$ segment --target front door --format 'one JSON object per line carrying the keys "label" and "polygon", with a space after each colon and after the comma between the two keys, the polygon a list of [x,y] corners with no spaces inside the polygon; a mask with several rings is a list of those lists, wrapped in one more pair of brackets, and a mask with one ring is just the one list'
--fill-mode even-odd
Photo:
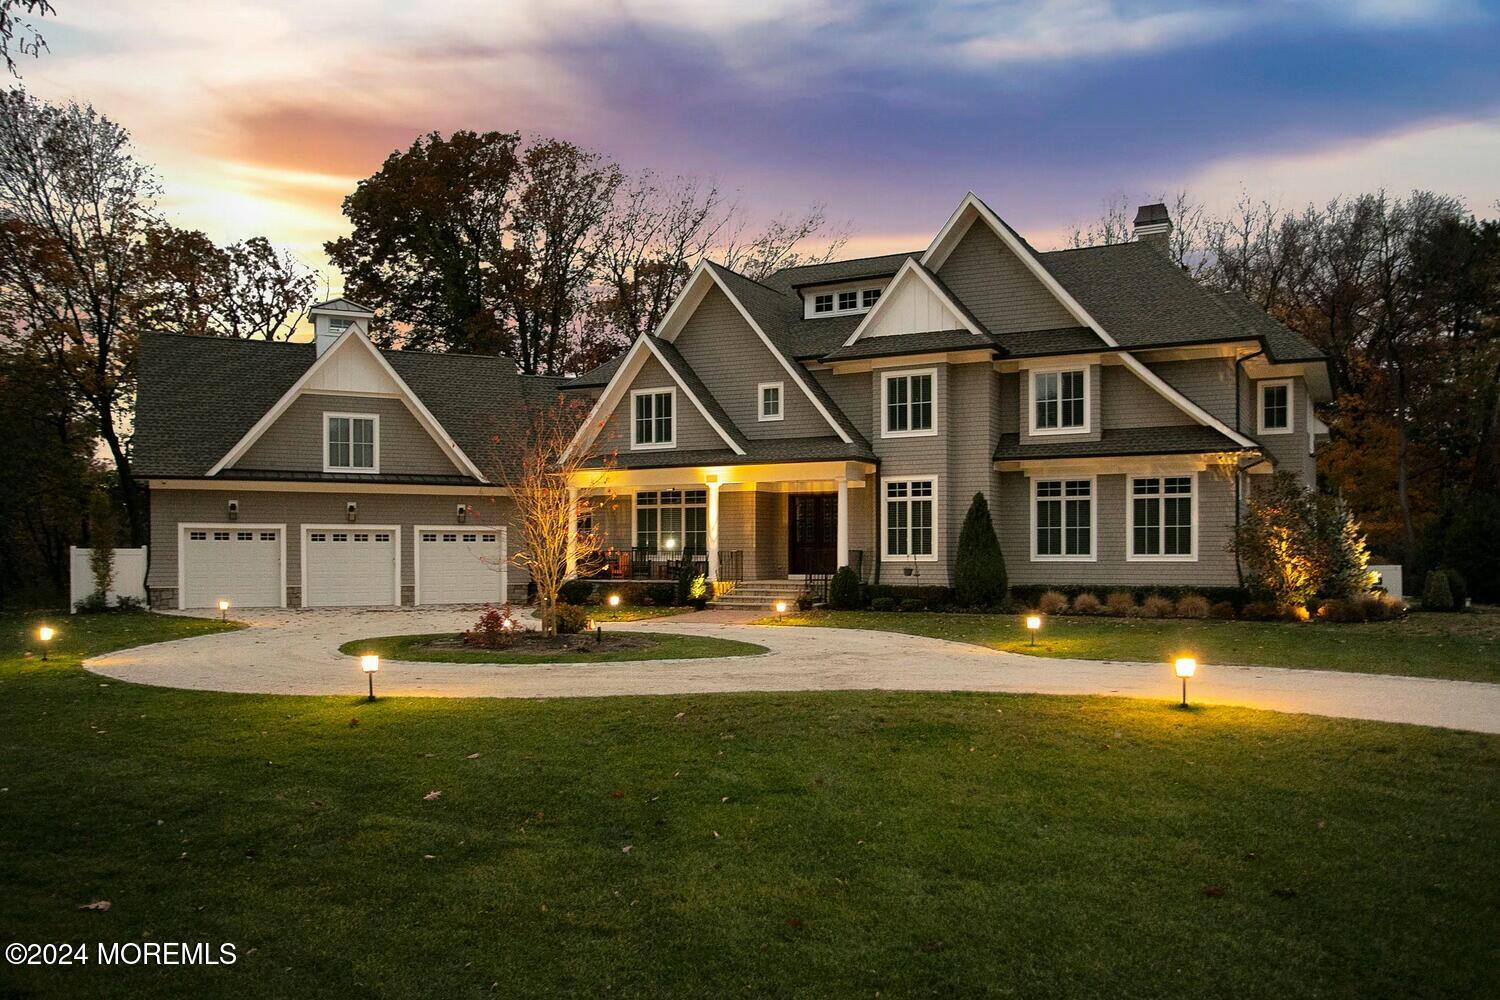
{"label": "front door", "polygon": [[837,498],[835,494],[834,493],[789,495],[789,570],[791,574],[811,574],[831,573],[836,570],[837,522]]}

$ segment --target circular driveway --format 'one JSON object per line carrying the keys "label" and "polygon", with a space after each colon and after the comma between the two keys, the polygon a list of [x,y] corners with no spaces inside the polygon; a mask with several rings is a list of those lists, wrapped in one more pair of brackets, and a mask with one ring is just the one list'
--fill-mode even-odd
{"label": "circular driveway", "polygon": [[[820,690],[978,691],[1134,697],[1175,702],[1181,696],[1178,682],[1166,664],[1056,659],[1026,656],[936,639],[861,630],[728,624],[720,612],[610,625],[605,628],[705,635],[757,643],[771,651],[757,656],[561,665],[500,665],[383,661],[375,684],[379,694],[442,697],[572,697]],[[474,610],[342,610],[240,612],[247,629],[122,650],[85,661],[86,669],[118,680],[167,687],[232,692],[304,695],[362,695],[366,686],[357,658],[338,653],[341,643],[364,637],[461,630],[473,624]],[[1205,664],[1189,687],[1192,702],[1500,733],[1500,685],[1351,673]]]}

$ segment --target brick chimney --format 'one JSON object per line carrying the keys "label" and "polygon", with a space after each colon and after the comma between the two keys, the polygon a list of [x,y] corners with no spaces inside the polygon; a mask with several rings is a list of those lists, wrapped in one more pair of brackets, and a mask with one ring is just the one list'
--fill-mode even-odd
{"label": "brick chimney", "polygon": [[1165,205],[1160,202],[1139,207],[1134,220],[1134,229],[1136,240],[1152,246],[1164,254],[1168,254],[1170,249],[1170,236],[1173,228],[1169,213]]}
{"label": "brick chimney", "polygon": [[352,326],[357,326],[362,335],[368,335],[369,323],[374,317],[374,311],[344,298],[337,298],[309,307],[308,314],[314,326],[316,353],[319,357],[330,347]]}

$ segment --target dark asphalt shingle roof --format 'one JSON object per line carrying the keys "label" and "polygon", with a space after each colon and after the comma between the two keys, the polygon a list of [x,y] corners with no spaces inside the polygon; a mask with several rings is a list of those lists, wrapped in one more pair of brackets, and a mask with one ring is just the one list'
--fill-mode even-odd
{"label": "dark asphalt shingle roof", "polygon": [[703,405],[710,415],[741,449],[746,447],[747,439],[673,344],[659,338],[651,337],[651,345],[657,349],[673,371],[684,381],[690,391]]}
{"label": "dark asphalt shingle roof", "polygon": [[1214,428],[1202,425],[1179,425],[1175,426],[1115,429],[1103,430],[1099,441],[1080,440],[1068,441],[1046,440],[1023,445],[1016,433],[1002,434],[994,457],[996,461],[1010,461],[1026,459],[1054,459],[1084,457],[1138,456],[1210,452],[1235,452],[1248,450]]}
{"label": "dark asphalt shingle roof", "polygon": [[778,462],[797,462],[847,459],[874,462],[876,458],[867,445],[844,443],[839,437],[830,435],[825,437],[752,440],[746,445],[746,455],[737,455],[730,449],[629,452],[624,450],[607,457],[601,456],[590,464],[625,469],[656,468],[685,466],[744,465]]}
{"label": "dark asphalt shingle roof", "polygon": [[865,337],[850,345],[840,347],[824,356],[824,360],[834,361],[896,356],[934,351],[982,349],[993,351],[995,346],[994,340],[988,336],[977,335],[966,329],[959,329],[890,336]]}
{"label": "dark asphalt shingle roof", "polygon": [[872,257],[858,258],[780,269],[765,279],[765,284],[783,292],[789,292],[798,287],[815,284],[823,284],[880,277],[887,277],[896,273],[908,258],[919,257],[925,252],[924,248],[913,251]]}
{"label": "dark asphalt shingle roof", "polygon": [[[140,340],[133,461],[140,475],[160,478],[204,476],[312,365],[317,355],[313,344],[145,333]],[[410,351],[381,351],[385,358],[465,453],[482,470],[491,465],[498,427],[530,404],[543,402],[565,382],[561,379],[519,376],[511,359],[493,356],[432,354]]]}

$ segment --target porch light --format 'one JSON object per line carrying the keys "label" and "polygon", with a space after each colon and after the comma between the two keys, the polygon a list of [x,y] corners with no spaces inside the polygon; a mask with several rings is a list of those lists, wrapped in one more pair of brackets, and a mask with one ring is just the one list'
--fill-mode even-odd
{"label": "porch light", "polygon": [[675,549],[676,545],[676,539],[668,537],[664,541],[664,547],[669,551]]}
{"label": "porch light", "polygon": [[1030,645],[1035,646],[1035,636],[1042,623],[1041,617],[1037,615],[1026,616],[1025,625],[1030,634]]}
{"label": "porch light", "polygon": [[609,594],[607,601],[608,605],[612,608],[618,608],[621,602],[621,598],[619,594]]}
{"label": "porch light", "polygon": [[373,689],[373,680],[374,674],[379,670],[379,655],[366,654],[361,656],[361,669],[366,673],[369,684],[369,690],[368,701],[372,701],[376,700]]}
{"label": "porch light", "polygon": [[1186,708],[1188,704],[1187,699],[1187,680],[1195,674],[1197,667],[1196,658],[1183,656],[1174,660],[1175,675],[1182,679],[1182,696],[1181,707]]}
{"label": "porch light", "polygon": [[42,659],[44,663],[48,660],[48,645],[55,635],[55,630],[49,626],[43,625],[38,630],[37,634],[38,638],[42,644]]}
{"label": "porch light", "polygon": [[230,602],[224,599],[218,600],[218,608],[221,612],[221,622],[227,621],[227,611],[230,606]]}

